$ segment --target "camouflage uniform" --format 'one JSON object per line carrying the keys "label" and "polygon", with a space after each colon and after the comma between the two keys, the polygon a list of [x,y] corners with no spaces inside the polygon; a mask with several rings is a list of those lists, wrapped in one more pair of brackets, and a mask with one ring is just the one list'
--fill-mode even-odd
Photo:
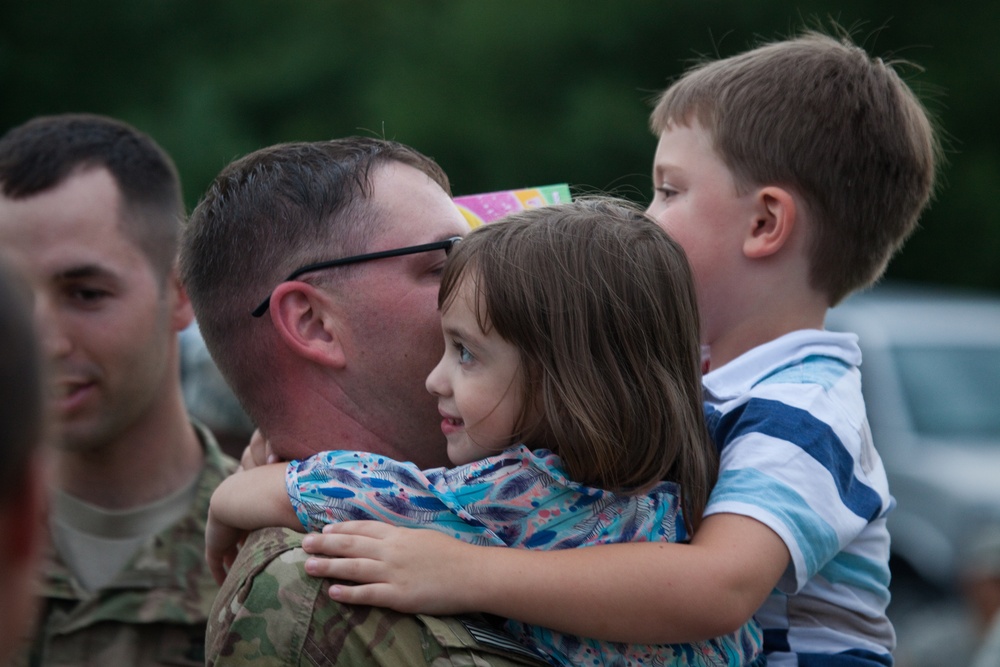
{"label": "camouflage uniform", "polygon": [[84,591],[67,567],[51,548],[43,568],[41,617],[30,649],[15,657],[13,665],[92,665],[96,667],[182,665],[203,665],[205,626],[210,608],[218,589],[204,561],[204,534],[209,501],[212,493],[221,481],[235,470],[236,462],[222,454],[212,435],[202,425],[195,425],[205,450],[205,461],[195,501],[188,516],[150,540],[108,586],[93,594]]}
{"label": "camouflage uniform", "polygon": [[206,653],[208,666],[249,665],[256,667],[342,665],[353,667],[375,666],[384,667],[429,666],[435,667],[541,665],[549,664],[478,618],[440,617],[401,614],[387,609],[339,604],[327,597],[329,581],[307,576],[302,568],[307,555],[301,548],[302,535],[286,529],[270,528],[250,534],[223,586],[210,615]]}

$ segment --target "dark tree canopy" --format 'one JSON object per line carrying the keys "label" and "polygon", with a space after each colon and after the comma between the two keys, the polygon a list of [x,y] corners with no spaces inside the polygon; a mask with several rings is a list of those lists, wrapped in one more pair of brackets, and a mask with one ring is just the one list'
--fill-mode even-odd
{"label": "dark tree canopy", "polygon": [[1000,180],[1000,129],[993,108],[1000,95],[1000,54],[990,46],[1000,25],[1000,6],[986,1],[945,6],[925,0],[821,1],[663,0],[593,3],[511,0],[503,2],[385,0],[373,3],[308,0],[293,1],[101,0],[95,4],[58,0],[45,3],[11,2],[0,13],[0,131],[40,114],[75,111],[104,113],[121,118],[152,134],[176,158],[190,208],[212,178],[229,160],[270,143],[363,133],[396,138],[436,157],[452,178],[456,194],[566,181],[579,191],[610,191],[644,203],[650,192],[649,167],[656,139],[646,129],[650,98],[699,56],[731,55],[765,39],[775,39],[834,20],[874,54],[914,61],[924,69],[906,68],[906,75],[946,130],[948,154],[937,197],[917,233],[889,269],[893,278],[1000,289],[1000,219],[993,199]]}

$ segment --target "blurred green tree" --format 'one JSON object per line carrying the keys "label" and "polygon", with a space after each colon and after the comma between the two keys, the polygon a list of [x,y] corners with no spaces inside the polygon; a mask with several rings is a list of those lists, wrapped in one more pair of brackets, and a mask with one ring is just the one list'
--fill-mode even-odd
{"label": "blurred green tree", "polygon": [[57,1],[6,3],[0,12],[0,132],[37,114],[85,110],[120,117],[151,133],[174,156],[183,177],[188,204],[192,206],[215,174],[232,158],[279,141],[313,140],[360,133],[396,138],[436,157],[452,178],[456,194],[566,181],[579,191],[609,191],[644,203],[650,193],[649,166],[655,142],[646,125],[650,99],[698,57],[731,55],[765,39],[781,38],[806,27],[837,21],[874,54],[912,60],[924,68],[905,72],[944,128],[949,151],[938,194],[919,231],[890,267],[890,277],[1000,290],[1000,221],[992,199],[1000,181],[1000,129],[992,116],[1000,91],[1000,54],[988,47],[1000,26],[1000,6],[987,0],[943,7],[928,0],[884,0],[876,5],[860,0],[827,1],[635,0],[620,3],[531,1],[391,0],[366,4],[337,0],[214,0],[96,0],[90,3]]}

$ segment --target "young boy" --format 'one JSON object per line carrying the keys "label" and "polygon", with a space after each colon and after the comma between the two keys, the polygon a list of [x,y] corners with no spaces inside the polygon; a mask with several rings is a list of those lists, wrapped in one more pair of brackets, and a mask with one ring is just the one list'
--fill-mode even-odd
{"label": "young boy", "polygon": [[704,382],[709,426],[721,452],[721,470],[702,525],[690,545],[626,544],[544,553],[456,545],[426,531],[404,533],[376,524],[341,524],[314,541],[324,552],[353,558],[314,562],[312,572],[376,585],[331,588],[337,599],[426,612],[484,611],[586,636],[619,641],[688,642],[729,632],[755,614],[765,632],[765,650],[771,665],[891,665],[895,636],[885,612],[889,599],[889,538],[884,519],[893,505],[880,458],[873,447],[862,397],[856,336],[823,331],[825,312],[848,294],[875,281],[914,226],[933,188],[937,145],[926,112],[892,67],[847,42],[811,33],[694,68],[663,93],[650,119],[660,139],[654,161],[655,198],[647,211],[685,247],[695,275],[704,343],[711,353]]}
{"label": "young boy", "polygon": [[721,475],[705,515],[726,521],[745,516],[752,532],[779,537],[788,552],[782,561],[788,565],[757,615],[767,638],[770,664],[795,663],[792,654],[845,653],[875,664],[888,663],[895,636],[887,619],[889,538],[884,518],[892,506],[881,461],[872,444],[861,392],[857,337],[822,331],[827,308],[881,276],[890,258],[914,228],[933,188],[936,148],[932,127],[919,101],[891,67],[853,46],[815,33],[697,68],[663,93],[650,121],[660,138],[654,161],[655,198],[647,211],[684,246],[696,274],[703,340],[710,350],[709,371],[704,380],[709,426],[722,453]]}

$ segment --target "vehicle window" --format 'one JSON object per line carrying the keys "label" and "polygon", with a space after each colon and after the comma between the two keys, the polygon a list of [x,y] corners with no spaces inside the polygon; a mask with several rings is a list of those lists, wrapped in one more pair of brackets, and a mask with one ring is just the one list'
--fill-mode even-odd
{"label": "vehicle window", "polygon": [[897,347],[893,353],[911,418],[917,431],[924,435],[939,437],[1000,438],[1000,347],[907,347]]}

